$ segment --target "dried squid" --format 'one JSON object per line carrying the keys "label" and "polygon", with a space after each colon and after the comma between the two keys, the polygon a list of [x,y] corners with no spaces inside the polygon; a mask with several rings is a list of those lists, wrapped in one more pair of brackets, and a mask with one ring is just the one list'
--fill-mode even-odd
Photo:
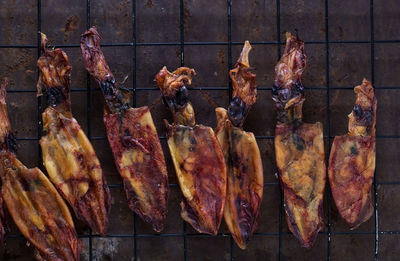
{"label": "dried squid", "polygon": [[326,180],[326,171],[323,136],[323,125],[319,122],[312,124],[304,123],[302,117],[302,106],[305,99],[304,88],[301,82],[301,76],[306,66],[306,56],[304,48],[304,42],[287,32],[286,47],[284,53],[275,68],[275,81],[272,91],[273,99],[276,104],[278,120],[275,135],[275,152],[280,181],[284,196],[284,204],[288,226],[290,230],[299,240],[303,247],[311,248],[315,241],[318,233],[323,225],[323,196]]}
{"label": "dried squid", "polygon": [[215,132],[224,153],[227,169],[227,193],[224,211],[224,219],[235,241],[241,249],[245,249],[250,237],[257,225],[263,192],[263,171],[260,153],[256,140],[253,133],[244,131],[242,126],[246,116],[251,106],[255,103],[257,92],[255,78],[255,74],[251,73],[248,57],[251,46],[247,40],[234,69],[230,70],[230,75],[233,85],[233,98],[227,110],[223,108],[217,108],[216,111],[218,124]]}
{"label": "dried squid", "polygon": [[376,112],[377,102],[372,84],[364,78],[361,84],[353,89],[357,97],[352,111],[349,115],[348,134],[341,136],[336,136],[333,142],[330,155],[328,172],[331,190],[338,210],[340,214],[346,221],[353,230],[371,217],[373,213],[372,196],[371,190],[375,168],[375,153],[376,149],[375,140],[375,134]]}
{"label": "dried squid", "polygon": [[100,48],[100,36],[94,26],[81,36],[81,51],[86,68],[99,84],[105,100],[104,119],[107,135],[117,168],[122,178],[128,202],[129,207],[145,221],[151,225],[155,231],[159,232],[163,229],[167,213],[169,191],[167,171],[163,153],[156,129],[149,108],[145,106],[138,108],[132,108],[129,103],[129,93],[123,88],[117,86],[115,79],[105,60],[104,56]]}
{"label": "dried squid", "polygon": [[10,214],[18,228],[25,237],[35,247],[35,255],[37,260],[69,260],[67,261],[79,260],[81,249],[81,244],[77,236],[71,214],[66,204],[51,182],[48,179],[38,168],[33,168],[29,169],[20,162],[16,157],[16,151],[17,147],[16,140],[11,130],[8,118],[5,100],[6,96],[6,83],[1,85],[0,94],[0,140],[1,144],[0,159],[0,175],[2,183],[1,195]]}
{"label": "dried squid", "polygon": [[223,214],[223,210],[226,194],[226,169],[224,157],[222,150],[213,130],[209,127],[196,124],[193,107],[188,99],[188,90],[186,86],[190,85],[192,80],[192,74],[195,74],[194,70],[186,67],[181,67],[170,73],[164,65],[155,78],[158,86],[161,91],[166,105],[172,113],[173,117],[173,121],[172,126],[166,121],[168,144],[181,190],[183,195],[183,199],[181,203],[181,217],[199,232],[215,235],[218,231]]}
{"label": "dried squid", "polygon": [[76,120],[72,117],[69,89],[70,91],[70,75],[71,69],[67,55],[60,49],[50,50],[46,49],[46,36],[42,33],[42,54],[37,63],[40,72],[37,87],[39,96],[44,91],[47,95],[48,106],[42,114],[44,134],[40,140],[43,162],[51,180],[59,192],[72,207],[77,217],[88,225],[96,232],[102,235],[106,234],[108,222],[108,215],[110,208],[110,192],[105,179],[97,156],[90,142]]}

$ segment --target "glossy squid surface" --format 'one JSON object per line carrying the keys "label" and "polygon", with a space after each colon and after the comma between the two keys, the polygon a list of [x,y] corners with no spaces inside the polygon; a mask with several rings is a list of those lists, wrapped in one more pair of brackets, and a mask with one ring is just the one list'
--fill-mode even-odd
{"label": "glossy squid surface", "polygon": [[81,244],[77,237],[72,218],[68,208],[64,201],[53,185],[43,173],[37,168],[28,169],[15,156],[17,146],[14,136],[11,131],[6,109],[5,97],[6,93],[5,88],[6,84],[2,84],[0,92],[0,140],[1,144],[0,159],[0,175],[2,183],[1,195],[10,214],[18,228],[25,237],[35,248],[35,255],[37,260],[79,260],[81,249]]}
{"label": "glossy squid surface", "polygon": [[233,237],[240,248],[245,249],[250,237],[257,225],[263,192],[263,171],[261,158],[259,149],[253,133],[244,131],[242,127],[243,122],[251,106],[255,103],[257,90],[256,89],[255,74],[251,73],[248,60],[248,56],[251,46],[247,40],[234,69],[230,70],[230,75],[233,85],[233,98],[228,109],[220,108],[216,108],[217,120],[217,125],[215,132],[223,151],[227,168],[227,189],[225,206],[224,211],[224,219]]}
{"label": "glossy squid surface", "polygon": [[131,108],[129,104],[129,96],[127,91],[117,85],[114,77],[106,62],[100,47],[100,36],[95,28],[91,28],[81,36],[81,50],[86,68],[99,84],[105,98],[104,121],[109,142],[117,168],[122,178],[128,201],[129,207],[144,220],[152,225],[153,229],[158,232],[163,229],[167,213],[169,191],[167,171],[163,153],[156,129],[153,122],[149,108],[145,106],[138,108]]}
{"label": "glossy squid surface", "polygon": [[304,42],[287,32],[286,48],[283,55],[275,68],[275,82],[272,92],[278,113],[278,120],[275,135],[275,151],[280,180],[284,195],[284,204],[288,226],[290,230],[299,240],[303,247],[311,248],[316,239],[318,233],[323,225],[323,196],[326,180],[326,170],[324,153],[323,132],[322,124],[318,122],[314,124],[302,123],[302,106],[305,99],[303,86],[301,82],[301,77],[306,64],[306,57],[304,49]]}
{"label": "glossy squid surface", "polygon": [[191,104],[188,100],[188,91],[185,85],[190,85],[195,70],[185,67],[179,68],[173,72],[169,72],[165,66],[156,76],[156,82],[162,93],[166,105],[173,114],[173,121],[172,126],[166,121],[168,144],[183,197],[181,204],[181,215],[184,220],[191,224],[193,228],[200,232],[214,235],[217,234],[223,214],[223,210],[226,194],[226,169],[224,157],[222,150],[213,130],[209,127],[196,124],[193,108]]}
{"label": "glossy squid surface", "polygon": [[361,85],[354,88],[356,96],[355,104],[352,111],[349,115],[348,133],[341,136],[336,136],[333,142],[330,155],[328,172],[331,189],[337,208],[340,214],[346,221],[352,229],[356,228],[371,217],[373,213],[372,196],[371,190],[375,168],[375,155],[376,151],[375,138],[376,109],[377,103],[372,84],[364,78]]}
{"label": "glossy squid surface", "polygon": [[42,33],[42,54],[37,63],[40,75],[37,86],[39,96],[43,92],[47,93],[48,106],[42,114],[44,134],[40,141],[42,152],[43,162],[51,180],[61,195],[66,199],[73,209],[77,217],[87,224],[96,232],[102,235],[106,234],[108,223],[108,215],[110,208],[110,192],[105,179],[97,156],[90,142],[76,120],[72,116],[69,92],[70,88],[70,77],[71,67],[67,56],[61,49],[47,50],[45,45],[47,41],[46,36]]}

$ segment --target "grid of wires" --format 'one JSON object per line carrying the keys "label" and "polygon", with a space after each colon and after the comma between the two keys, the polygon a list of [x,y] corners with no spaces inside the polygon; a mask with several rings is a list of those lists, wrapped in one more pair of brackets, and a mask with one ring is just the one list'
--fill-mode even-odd
{"label": "grid of wires", "polygon": [[[151,89],[145,88],[136,88],[136,52],[137,46],[176,46],[180,47],[180,62],[181,66],[185,66],[185,46],[197,46],[220,45],[227,46],[228,54],[228,70],[232,68],[232,47],[235,45],[242,45],[242,42],[236,42],[232,41],[231,4],[232,0],[226,0],[226,12],[227,26],[226,31],[227,37],[227,41],[223,42],[185,42],[184,23],[184,1],[180,0],[180,42],[158,42],[136,43],[136,1],[132,0],[132,42],[116,43],[103,43],[102,46],[109,46],[114,47],[123,46],[132,48],[133,74],[132,80],[133,88],[131,89],[133,101],[133,105],[136,106],[136,96],[138,91],[148,91]],[[330,87],[329,81],[330,75],[329,67],[330,63],[329,53],[330,51],[330,44],[348,44],[355,43],[370,44],[370,67],[371,73],[370,78],[373,84],[375,79],[375,68],[374,61],[375,43],[400,43],[400,40],[374,40],[374,0],[370,0],[370,41],[330,41],[329,37],[328,0],[325,0],[324,8],[325,14],[324,19],[325,37],[325,41],[306,41],[306,44],[317,44],[325,46],[326,60],[325,59],[326,86],[322,87],[313,87],[312,89],[322,89],[326,90],[326,121],[328,133],[324,138],[330,142],[333,138],[330,132],[330,91],[338,89],[348,89],[351,87]],[[345,232],[334,232],[331,228],[332,223],[331,216],[331,207],[330,190],[325,194],[328,198],[328,212],[327,229],[319,234],[327,234],[327,260],[331,260],[331,241],[333,236],[337,234],[371,234],[375,236],[375,260],[378,260],[379,236],[386,234],[400,234],[400,231],[385,231],[379,230],[378,223],[378,185],[395,185],[399,182],[383,182],[378,184],[374,178],[373,188],[374,198],[374,211],[375,230],[370,232],[351,231]],[[187,237],[209,237],[211,236],[201,234],[187,233],[186,222],[182,223],[183,229],[183,233],[141,234],[136,231],[136,215],[134,218],[134,233],[130,234],[108,234],[107,237],[133,238],[134,245],[133,250],[134,261],[137,259],[137,238],[144,237],[179,237],[183,238],[183,256],[184,260],[189,259],[187,252]],[[263,41],[251,42],[252,45],[263,45],[276,46],[276,51],[279,58],[285,43],[281,42],[280,7],[280,0],[276,0],[276,41]],[[271,236],[279,236],[279,260],[282,260],[282,236],[286,233],[290,233],[282,231],[285,224],[283,207],[282,192],[280,193],[279,232],[254,233],[254,237]],[[37,52],[38,58],[41,54],[40,43],[41,21],[41,0],[37,0],[37,26],[38,36],[36,45],[0,45],[0,48],[37,48]],[[90,78],[88,74],[87,81],[87,87],[85,91],[87,94],[87,123],[88,137],[92,140],[106,139],[103,137],[92,137],[91,132],[91,89]],[[89,260],[93,260],[92,238],[97,237],[90,231],[88,235],[78,235],[82,238],[88,238],[89,242]],[[230,237],[230,259],[234,261],[233,249],[234,241],[229,233],[219,233],[217,237]],[[90,0],[86,0],[86,24],[87,30],[91,25]],[[232,86],[230,81],[228,86],[215,88],[211,87],[201,88],[204,90],[228,90],[231,98]],[[39,96],[37,111],[39,119],[43,110],[41,98]],[[42,122],[40,120],[37,127],[38,131],[38,137],[33,140],[41,139]],[[257,140],[264,139],[273,139],[273,136],[256,136]],[[57,47],[78,47],[78,44],[68,44],[66,45],[57,45]],[[268,182],[264,186],[279,186],[278,182]],[[394,138],[400,138],[395,136],[377,136],[377,139]],[[271,87],[263,86],[259,90],[271,90]],[[396,89],[396,87],[379,87],[379,89]],[[28,140],[32,138],[18,138],[21,140]],[[110,187],[120,187],[120,185],[110,185]],[[38,166],[42,165],[40,156]],[[169,184],[175,188],[178,184]],[[41,153],[39,145],[39,154]]]}

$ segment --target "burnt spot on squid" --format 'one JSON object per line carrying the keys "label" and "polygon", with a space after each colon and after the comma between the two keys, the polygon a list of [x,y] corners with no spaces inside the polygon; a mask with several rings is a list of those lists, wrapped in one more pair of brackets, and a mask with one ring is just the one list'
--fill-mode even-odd
{"label": "burnt spot on squid", "polygon": [[135,143],[131,140],[133,140],[131,136],[122,136],[121,138],[121,142],[124,148],[129,148],[127,149],[134,147],[135,145]]}
{"label": "burnt spot on squid", "polygon": [[163,101],[164,105],[168,108],[173,112],[174,112],[177,110],[183,109],[188,101],[188,91],[186,87],[187,86],[181,86],[176,92],[174,96],[173,97],[163,96]]}
{"label": "burnt spot on squid", "polygon": [[66,87],[58,86],[56,87],[52,87],[48,89],[47,90],[46,92],[48,104],[53,107],[55,107],[64,101],[68,99],[67,98],[66,95],[61,91]]}
{"label": "burnt spot on squid", "polygon": [[181,86],[177,92],[175,96],[176,104],[182,107],[188,102],[188,91],[186,87],[185,86]]}
{"label": "burnt spot on squid", "polygon": [[297,97],[303,97],[304,95],[304,88],[299,79],[298,81],[294,82],[289,86],[281,86],[279,82],[275,82],[272,88],[272,98],[275,103],[275,107],[277,108],[277,115],[278,121],[283,122],[287,122],[288,120],[288,108],[286,108],[286,104],[292,99],[296,98]]}
{"label": "burnt spot on squid", "polygon": [[297,82],[294,82],[291,88],[291,91],[292,97],[297,97],[295,96],[303,95],[304,93],[304,87],[300,81],[295,81]]}
{"label": "burnt spot on squid", "polygon": [[22,178],[18,180],[23,190],[26,191],[35,190],[31,188],[31,185],[24,179]]}
{"label": "burnt spot on squid", "polygon": [[85,169],[85,164],[86,162],[84,161],[84,157],[82,153],[75,151],[75,157],[77,161],[78,162],[81,169]]}
{"label": "burnt spot on squid", "polygon": [[351,146],[350,151],[352,156],[353,155],[355,156],[358,155],[358,151],[356,147],[355,146]]}
{"label": "burnt spot on squid", "polygon": [[115,79],[113,78],[109,79],[105,80],[107,81],[102,81],[100,84],[100,86],[104,96],[109,97],[113,97],[115,94]]}
{"label": "burnt spot on squid", "polygon": [[298,96],[303,95],[304,95],[304,87],[300,81],[296,81],[288,88],[282,88],[279,84],[278,82],[275,82],[272,88],[272,94],[274,99],[279,103],[281,103],[282,109],[284,108],[284,104],[285,104],[291,99]]}
{"label": "burnt spot on squid", "polygon": [[7,150],[12,151],[10,152],[16,153],[18,148],[18,147],[15,135],[12,133],[8,133],[6,137],[5,138],[5,142]]}
{"label": "burnt spot on squid", "polygon": [[228,108],[228,115],[230,120],[234,126],[238,126],[237,127],[242,125],[245,117],[246,115],[246,105],[243,100],[239,97],[234,97],[230,103],[229,107]]}
{"label": "burnt spot on squid", "polygon": [[181,162],[180,165],[180,169],[185,170],[184,163],[185,162]]}
{"label": "burnt spot on squid", "polygon": [[293,122],[292,132],[295,133],[298,128],[302,125],[302,120],[300,119],[295,119]]}
{"label": "burnt spot on squid", "polygon": [[102,91],[104,97],[106,101],[107,107],[112,111],[110,112],[115,113],[124,112],[130,108],[129,101],[125,97],[129,91],[129,90],[121,87],[117,88],[114,83],[116,83],[114,78],[108,78],[104,81],[100,81],[100,87]]}
{"label": "burnt spot on squid", "polygon": [[295,146],[297,150],[304,150],[306,146],[304,139],[299,135],[297,133],[293,133],[292,137],[292,141]]}
{"label": "burnt spot on squid", "polygon": [[190,140],[191,145],[197,145],[197,141],[193,135],[192,137],[191,135]]}
{"label": "burnt spot on squid", "polygon": [[184,212],[190,220],[189,223],[191,223],[193,227],[198,228],[199,226],[199,215],[196,210],[196,209],[191,206],[185,197],[183,197],[182,200],[183,205],[182,212]]}
{"label": "burnt spot on squid", "polygon": [[249,242],[250,235],[254,221],[254,217],[252,214],[249,203],[244,199],[243,199],[238,195],[235,201],[235,206],[237,211],[239,221],[239,225],[241,233],[243,240],[247,245],[248,240]]}
{"label": "burnt spot on squid", "polygon": [[236,152],[231,152],[230,155],[230,161],[232,166],[238,170],[236,171],[235,171],[233,176],[231,177],[239,179],[240,185],[242,188],[243,183],[245,180],[246,179],[242,178],[242,174],[246,175],[247,171],[247,169],[246,165],[243,161],[241,155]]}
{"label": "burnt spot on squid", "polygon": [[238,210],[240,210],[241,204],[241,199],[239,194],[238,196],[235,200],[235,208]]}
{"label": "burnt spot on squid", "polygon": [[373,117],[373,108],[371,107],[367,109],[362,109],[362,107],[358,104],[356,104],[353,109],[353,112],[359,124],[360,124],[363,126],[368,126],[372,125]]}

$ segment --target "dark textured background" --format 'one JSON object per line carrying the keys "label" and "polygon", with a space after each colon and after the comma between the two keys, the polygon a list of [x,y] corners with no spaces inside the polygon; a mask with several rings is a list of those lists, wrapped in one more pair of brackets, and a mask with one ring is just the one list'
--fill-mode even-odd
{"label": "dark textured background", "polygon": [[[72,66],[72,103],[74,116],[91,139],[100,160],[112,193],[112,207],[108,237],[102,238],[92,234],[77,220],[76,225],[84,245],[82,260],[164,260],[327,260],[329,256],[333,260],[400,260],[400,179],[399,175],[400,129],[399,113],[400,85],[400,2],[396,0],[325,0],[298,1],[294,0],[231,0],[231,15],[227,15],[230,0],[211,1],[179,0],[169,1],[147,0],[136,1],[78,0],[61,1],[49,0],[0,0],[0,77],[9,77],[8,108],[11,122],[20,144],[19,157],[28,167],[41,166],[37,141],[40,136],[39,115],[46,102],[36,99],[38,29],[46,33],[51,44],[64,47]],[[153,77],[164,64],[171,70],[183,64],[197,70],[190,96],[193,102],[198,122],[215,127],[215,104],[226,107],[229,100],[228,69],[237,58],[244,40],[251,40],[254,48],[249,59],[255,70],[260,88],[257,102],[249,114],[244,128],[255,133],[263,157],[264,175],[266,184],[259,225],[245,252],[240,250],[230,237],[224,223],[221,227],[220,234],[214,237],[197,234],[189,225],[184,225],[179,214],[180,193],[165,140],[161,139],[167,161],[171,186],[167,224],[162,235],[158,236],[128,209],[119,175],[115,169],[111,153],[106,140],[102,119],[103,98],[95,82],[87,77],[78,48],[80,34],[90,25],[96,25],[103,38],[105,56],[118,81],[129,75],[124,87],[133,88],[136,106],[151,105],[154,122],[161,137],[166,133],[161,120],[171,116],[159,100],[160,93],[154,86]],[[350,231],[345,223],[341,220],[327,190],[325,204],[325,226],[311,250],[302,249],[288,230],[281,206],[280,190],[276,179],[272,138],[275,124],[275,113],[271,98],[274,65],[283,49],[284,31],[298,29],[300,37],[306,41],[308,64],[303,80],[307,98],[304,108],[304,120],[310,122],[321,121],[324,126],[327,153],[333,136],[345,133],[347,128],[347,114],[351,111],[354,99],[352,87],[359,84],[364,76],[374,82],[378,99],[376,189],[377,215],[354,231]],[[13,229],[5,245],[0,248],[1,260],[32,260],[32,249],[26,246],[26,242],[12,223]]]}

